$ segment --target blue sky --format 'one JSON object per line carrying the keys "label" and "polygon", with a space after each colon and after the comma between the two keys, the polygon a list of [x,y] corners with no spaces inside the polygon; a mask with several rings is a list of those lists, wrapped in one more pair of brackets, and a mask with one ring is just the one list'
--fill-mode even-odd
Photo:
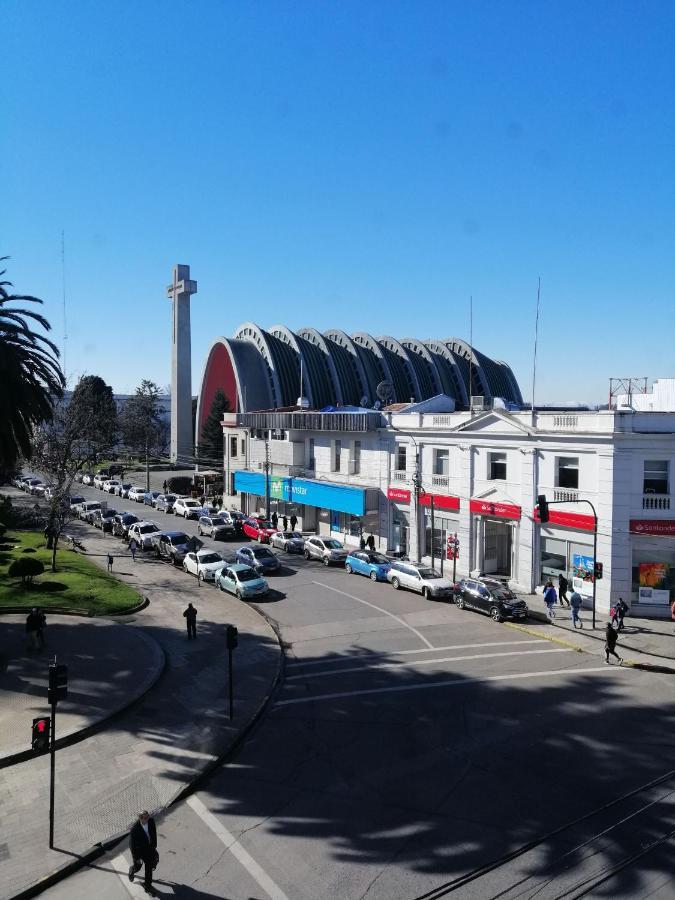
{"label": "blue sky", "polygon": [[118,392],[132,390],[145,376],[165,385],[170,381],[170,305],[165,293],[174,262],[189,263],[200,288],[192,304],[194,389],[213,336],[230,335],[245,320],[406,336],[469,338],[469,297],[473,295],[475,347],[512,365],[526,397],[530,396],[537,277],[543,278],[537,400],[605,400],[609,376],[675,376],[673,294],[675,263],[675,5],[671,2],[480,2],[301,2],[38,2],[6,0],[0,12],[3,41],[0,147],[2,253],[16,290],[43,297],[57,343],[62,344],[61,231],[65,231],[68,316],[67,371],[101,374]]}

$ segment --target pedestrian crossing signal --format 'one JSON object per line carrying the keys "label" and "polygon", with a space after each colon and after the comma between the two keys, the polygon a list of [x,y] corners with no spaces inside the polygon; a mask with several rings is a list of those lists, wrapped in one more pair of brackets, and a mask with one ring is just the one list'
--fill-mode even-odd
{"label": "pedestrian crossing signal", "polygon": [[49,666],[49,676],[48,701],[50,705],[55,705],[60,700],[64,700],[67,696],[68,674],[68,666],[53,664]]}
{"label": "pedestrian crossing signal", "polygon": [[544,524],[549,521],[549,507],[545,495],[539,495],[537,498],[538,516],[540,523]]}
{"label": "pedestrian crossing signal", "polygon": [[32,733],[32,749],[37,753],[43,753],[48,751],[50,739],[50,719],[45,717],[33,718]]}
{"label": "pedestrian crossing signal", "polygon": [[603,579],[603,563],[597,561],[594,565],[594,579],[597,581]]}

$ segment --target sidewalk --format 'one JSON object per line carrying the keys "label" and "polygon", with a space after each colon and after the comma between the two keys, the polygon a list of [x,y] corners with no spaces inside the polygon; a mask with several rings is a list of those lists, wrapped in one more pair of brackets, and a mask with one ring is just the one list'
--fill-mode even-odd
{"label": "sidewalk", "polygon": [[[263,707],[275,686],[281,666],[281,649],[275,633],[265,619],[248,606],[211,587],[203,586],[168,564],[144,558],[134,564],[130,558],[116,564],[116,576],[134,585],[151,603],[146,609],[126,617],[117,617],[108,634],[135,656],[139,637],[159,646],[167,661],[160,679],[141,699],[109,721],[92,735],[57,752],[55,851],[48,851],[49,757],[45,755],[0,770],[0,814],[3,826],[0,841],[0,898],[14,897],[82,858],[94,848],[125,833],[142,807],[159,812],[176,799],[192,782],[231,750]],[[89,676],[83,677],[78,665],[59,652],[59,660],[69,664],[72,684],[78,679],[78,694],[88,694],[92,704],[99,701],[107,676],[105,661],[92,649]],[[227,685],[227,654],[224,636],[226,624],[236,624],[240,633],[239,647],[234,651],[234,720],[228,718]],[[81,533],[90,557],[102,564],[113,539],[77,522],[69,530]],[[198,640],[188,642],[182,613],[189,600],[198,608]],[[19,739],[29,741],[32,710],[16,711]],[[63,627],[79,628],[79,620],[74,618]],[[116,553],[124,554],[123,547],[115,541]],[[126,684],[138,686],[133,675]]]}
{"label": "sidewalk", "polygon": [[[675,675],[675,623],[669,620],[659,620],[638,618],[628,615],[625,619],[624,629],[618,635],[617,652],[624,660],[624,664]],[[605,629],[609,617],[605,614],[596,614],[596,629],[592,630],[592,615],[590,610],[584,608],[581,613],[583,629],[574,629],[571,618],[571,611],[558,605],[554,606],[555,616],[552,622],[548,621],[541,597],[537,595],[530,605],[530,620],[527,625],[522,626],[516,623],[509,623],[510,627],[573,646],[580,650],[604,657]],[[537,609],[537,600],[542,609]]]}

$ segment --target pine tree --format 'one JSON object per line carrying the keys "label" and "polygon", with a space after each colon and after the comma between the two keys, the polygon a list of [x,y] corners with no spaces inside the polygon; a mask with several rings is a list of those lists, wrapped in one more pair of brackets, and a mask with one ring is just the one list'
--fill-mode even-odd
{"label": "pine tree", "polygon": [[224,437],[221,422],[223,413],[230,411],[230,403],[220,388],[215,394],[208,417],[205,421],[201,432],[198,456],[204,459],[222,462],[224,454]]}

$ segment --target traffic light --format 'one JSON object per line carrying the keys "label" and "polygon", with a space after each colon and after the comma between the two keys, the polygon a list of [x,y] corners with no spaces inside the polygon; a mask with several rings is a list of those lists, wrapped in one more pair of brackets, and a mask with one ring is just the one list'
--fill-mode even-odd
{"label": "traffic light", "polygon": [[594,579],[597,581],[603,579],[603,563],[599,562],[595,562],[594,567]]}
{"label": "traffic light", "polygon": [[539,495],[537,498],[538,513],[539,521],[543,524],[549,522],[549,507],[545,495]]}
{"label": "traffic light", "polygon": [[229,624],[226,629],[226,645],[228,650],[232,650],[238,646],[238,631],[236,627]]}
{"label": "traffic light", "polygon": [[33,718],[32,731],[32,749],[37,753],[43,753],[49,751],[50,735],[50,719],[46,717]]}
{"label": "traffic light", "polygon": [[67,698],[68,668],[66,665],[53,664],[49,666],[49,677],[48,700],[49,704],[55,705],[59,700],[63,700]]}

